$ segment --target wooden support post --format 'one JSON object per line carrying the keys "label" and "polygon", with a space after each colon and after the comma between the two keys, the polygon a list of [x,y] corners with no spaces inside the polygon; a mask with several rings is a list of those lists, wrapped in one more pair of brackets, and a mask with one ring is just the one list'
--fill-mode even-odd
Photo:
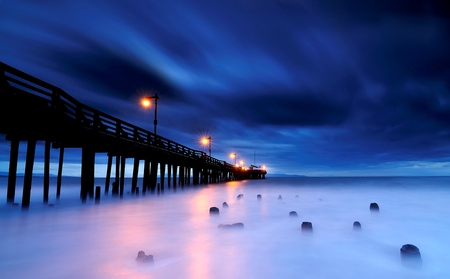
{"label": "wooden support post", "polygon": [[31,189],[32,181],[32,176],[34,163],[36,144],[36,140],[29,140],[27,144],[27,150],[26,161],[24,179],[23,186],[22,207],[24,209],[28,209],[30,204]]}
{"label": "wooden support post", "polygon": [[144,162],[144,166],[143,181],[142,190],[142,194],[145,195],[147,190],[149,186],[149,171],[150,163],[148,159],[145,159]]}
{"label": "wooden support post", "polygon": [[182,187],[183,189],[185,180],[186,167],[184,166],[180,166],[179,177],[179,183]]}
{"label": "wooden support post", "polygon": [[13,139],[12,141],[11,139],[10,156],[9,170],[8,179],[7,200],[7,203],[11,203],[10,204],[14,203],[16,186],[17,168],[18,158],[19,144],[19,140],[15,139]]}
{"label": "wooden support post", "polygon": [[107,195],[109,191],[110,183],[111,172],[112,166],[112,157],[113,157],[109,152],[108,154],[107,171],[106,175],[105,186],[105,195]]}
{"label": "wooden support post", "polygon": [[150,179],[151,187],[150,189],[152,194],[155,192],[157,180],[157,172],[158,162],[155,160],[154,159],[151,163]]}
{"label": "wooden support post", "polygon": [[210,169],[206,168],[204,170],[204,184],[208,184],[209,182],[209,170]]}
{"label": "wooden support post", "polygon": [[100,202],[101,188],[100,186],[96,186],[95,191],[95,204],[99,204]]}
{"label": "wooden support post", "polygon": [[134,194],[136,190],[138,177],[139,166],[140,160],[138,158],[134,158],[133,173],[132,179],[131,192]]}
{"label": "wooden support post", "polygon": [[168,176],[167,175],[168,180],[167,178],[168,189],[170,189],[171,183],[171,179],[172,165],[168,164],[167,164],[167,168]]}
{"label": "wooden support post", "polygon": [[193,185],[197,185],[197,177],[196,179],[197,172],[197,168],[193,167],[195,168],[192,168],[192,183]]}
{"label": "wooden support post", "polygon": [[215,169],[211,169],[210,172],[210,177],[211,175],[210,181],[211,183],[215,183],[217,182],[216,179],[216,171]]}
{"label": "wooden support post", "polygon": [[44,204],[48,204],[49,196],[49,190],[50,170],[50,146],[51,142],[48,140],[45,141],[44,158],[44,169],[43,188],[43,200]]}
{"label": "wooden support post", "polygon": [[63,164],[64,152],[64,147],[60,147],[59,162],[58,167],[57,184],[56,198],[59,199],[60,197],[61,191],[62,173]]}
{"label": "wooden support post", "polygon": [[120,155],[116,155],[115,175],[115,180],[113,183],[113,187],[112,191],[113,195],[118,195],[119,193],[119,189],[120,171]]}
{"label": "wooden support post", "polygon": [[123,197],[124,189],[125,170],[126,161],[126,157],[124,156],[123,156],[121,158],[121,168],[120,175],[120,195],[121,199]]}
{"label": "wooden support post", "polygon": [[181,185],[181,181],[183,176],[183,168],[180,164],[179,168],[178,181],[178,183],[177,181],[178,185],[182,186]]}
{"label": "wooden support post", "polygon": [[175,191],[177,187],[177,167],[176,165],[172,165],[173,169],[173,187]]}
{"label": "wooden support post", "polygon": [[92,152],[90,156],[91,156],[90,168],[89,172],[90,170],[89,182],[87,190],[88,190],[88,195],[90,199],[94,199],[95,189],[94,182],[95,184],[95,151],[91,150],[90,151]]}
{"label": "wooden support post", "polygon": [[164,185],[165,175],[165,171],[166,165],[165,164],[161,162],[160,165],[160,186],[161,192],[164,192]]}
{"label": "wooden support post", "polygon": [[118,182],[114,181],[113,183],[112,181],[112,196],[118,196],[119,194],[119,186]]}
{"label": "wooden support post", "polygon": [[80,193],[83,204],[84,202],[85,204],[88,194],[93,196],[94,183],[95,163],[95,152],[92,148],[88,147],[82,147],[82,154],[81,177],[81,189]]}
{"label": "wooden support post", "polygon": [[197,167],[194,167],[192,171],[193,173],[193,185],[198,185],[199,183],[199,171]]}
{"label": "wooden support post", "polygon": [[200,184],[204,184],[204,168],[202,168],[199,170],[200,176]]}
{"label": "wooden support post", "polygon": [[189,185],[190,185],[191,177],[191,168],[189,167],[187,167],[187,171],[186,180],[187,178],[186,184]]}

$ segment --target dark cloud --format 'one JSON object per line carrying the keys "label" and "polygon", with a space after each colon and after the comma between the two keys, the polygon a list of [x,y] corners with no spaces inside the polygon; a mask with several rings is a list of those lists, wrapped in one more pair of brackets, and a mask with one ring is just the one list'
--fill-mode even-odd
{"label": "dark cloud", "polygon": [[341,22],[357,23],[364,22],[375,22],[380,21],[387,17],[412,17],[416,18],[425,17],[435,17],[446,18],[450,13],[450,6],[446,0],[431,0],[391,1],[387,0],[375,1],[365,1],[365,2],[354,0],[338,0],[336,1],[318,1],[318,6],[320,11],[338,17]]}
{"label": "dark cloud", "polygon": [[145,89],[157,92],[164,92],[166,98],[180,98],[176,88],[159,74],[154,71],[136,63],[132,60],[125,57],[126,55],[119,53],[112,53],[108,50],[103,48],[90,47],[88,52],[68,52],[60,53],[52,52],[49,56],[53,58],[59,65],[63,65],[61,69],[69,75],[78,77],[92,87],[92,91],[102,92],[106,92],[110,95],[114,95],[122,99],[128,99],[136,94],[140,90]]}
{"label": "dark cloud", "polygon": [[337,125],[344,122],[349,112],[349,105],[342,103],[336,103],[316,95],[312,94],[300,94],[296,95],[292,94],[277,94],[274,92],[271,94],[262,94],[259,96],[245,96],[228,99],[216,103],[220,106],[225,106],[229,108],[225,111],[228,116],[249,126],[262,126],[266,125],[279,126],[310,126]]}
{"label": "dark cloud", "polygon": [[128,121],[148,128],[150,114],[136,110],[136,99],[142,91],[158,92],[160,96],[159,119],[161,133],[189,146],[196,145],[196,137],[203,133],[213,134],[215,154],[225,156],[232,148],[251,155],[255,150],[281,171],[302,173],[302,169],[314,170],[374,169],[388,162],[390,166],[410,161],[443,161],[449,157],[450,93],[450,10],[448,1],[358,1],[354,0],[314,1],[281,0],[211,1],[196,0],[188,2],[132,1],[65,2],[2,2],[6,9],[0,10],[0,58],[5,62],[13,61],[22,70],[40,74],[50,83],[55,83],[76,98],[87,97],[88,104]]}

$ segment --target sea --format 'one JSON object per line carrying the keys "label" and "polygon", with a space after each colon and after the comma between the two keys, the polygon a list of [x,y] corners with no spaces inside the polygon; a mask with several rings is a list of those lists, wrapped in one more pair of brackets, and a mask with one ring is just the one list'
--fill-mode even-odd
{"label": "sea", "polygon": [[[135,195],[130,193],[131,179],[126,179],[123,198],[103,194],[105,179],[96,179],[95,183],[103,188],[99,204],[89,198],[84,204],[80,199],[80,178],[64,178],[60,198],[56,200],[56,181],[52,178],[48,205],[42,202],[42,178],[33,178],[31,205],[28,210],[21,209],[21,178],[17,180],[16,204],[6,204],[7,177],[1,177],[0,185],[0,278],[109,278],[186,278],[190,279],[233,278],[365,278],[450,278],[450,177],[270,177],[258,180],[235,181],[206,185],[189,185],[166,188],[160,192]],[[420,264],[408,265],[401,259],[400,248],[406,244],[416,245],[420,252]],[[154,260],[144,262],[136,260],[139,250]],[[303,222],[311,222],[312,231],[301,230]],[[379,211],[370,211],[370,203],[378,203]],[[353,227],[355,221],[360,222],[362,228],[356,231]],[[220,210],[218,214],[209,214],[212,206]],[[226,227],[236,223],[243,223],[238,227]],[[290,216],[293,210],[298,216]],[[229,207],[222,207],[225,201]]]}

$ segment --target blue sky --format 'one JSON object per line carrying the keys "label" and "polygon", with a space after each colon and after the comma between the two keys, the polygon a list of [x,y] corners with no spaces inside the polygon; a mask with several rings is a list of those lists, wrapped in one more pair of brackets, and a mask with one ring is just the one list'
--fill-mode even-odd
{"label": "blue sky", "polygon": [[[112,1],[20,1],[2,0],[0,4],[0,61],[10,65],[57,86],[85,104],[152,131],[153,113],[139,108],[139,96],[158,92],[158,134],[193,148],[203,149],[198,142],[202,135],[212,136],[212,157],[233,162],[228,156],[233,151],[248,164],[267,165],[269,173],[300,174],[314,176],[411,175],[448,175],[450,151],[450,6],[447,1],[365,1],[347,0],[325,1],[270,0]],[[8,143],[2,135],[0,143],[0,171],[7,171],[9,150]],[[73,164],[75,172],[80,161],[78,149],[66,154],[67,165]],[[105,157],[98,155],[98,164],[104,164]]]}

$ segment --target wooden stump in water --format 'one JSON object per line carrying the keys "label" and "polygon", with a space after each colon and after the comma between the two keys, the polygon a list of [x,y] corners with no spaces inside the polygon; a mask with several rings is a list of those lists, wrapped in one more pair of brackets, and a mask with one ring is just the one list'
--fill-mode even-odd
{"label": "wooden stump in water", "polygon": [[216,207],[211,207],[209,212],[211,213],[209,214],[216,215],[214,214],[219,214],[219,209]]}
{"label": "wooden stump in water", "polygon": [[401,247],[400,252],[402,263],[404,265],[410,267],[420,267],[422,264],[421,254],[419,248],[414,245],[410,244],[406,244]]}
{"label": "wooden stump in water", "polygon": [[298,217],[298,215],[296,211],[291,211],[289,214],[290,217]]}
{"label": "wooden stump in water", "polygon": [[310,222],[303,222],[301,226],[302,232],[312,232],[313,230],[312,223]]}
{"label": "wooden stump in water", "polygon": [[379,207],[377,203],[371,203],[370,206],[370,211],[375,212],[379,212]]}

